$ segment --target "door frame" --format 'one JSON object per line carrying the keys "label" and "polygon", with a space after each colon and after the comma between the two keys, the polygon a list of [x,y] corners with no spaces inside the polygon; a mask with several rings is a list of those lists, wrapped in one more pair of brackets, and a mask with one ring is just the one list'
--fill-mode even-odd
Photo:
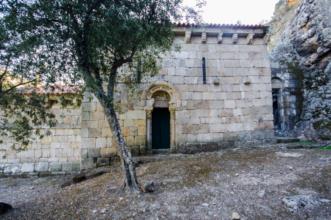
{"label": "door frame", "polygon": [[154,106],[154,98],[152,98],[154,93],[161,91],[168,93],[168,94],[170,98],[169,102],[170,122],[170,152],[175,152],[177,151],[176,140],[176,113],[177,111],[180,107],[180,98],[178,92],[171,86],[167,83],[165,83],[161,82],[161,83],[154,84],[147,89],[144,94],[145,102],[145,107],[144,109],[146,113],[146,148],[147,152],[152,152],[152,113]]}
{"label": "door frame", "polygon": [[[163,108],[155,107],[152,112],[152,150],[155,151],[164,151],[169,150],[171,146],[170,141],[171,140],[170,135],[171,135],[170,128],[170,113],[169,108]],[[153,127],[153,123],[155,126],[155,123],[154,122],[158,120],[158,119],[153,116],[157,116],[154,114],[156,110],[157,112],[158,110],[162,112],[162,115],[161,117],[165,117],[167,118],[167,122],[165,123],[169,123],[168,126],[168,128],[166,136],[168,140],[167,139],[167,144],[166,148],[154,148],[157,146],[154,146],[155,142],[153,137],[155,137],[155,133],[154,135],[155,129]],[[168,114],[166,115],[168,116],[163,115],[164,114]],[[166,112],[167,110],[167,113]]]}
{"label": "door frame", "polygon": [[[153,108],[145,109],[146,113],[146,133],[147,151],[151,152],[153,151],[152,140],[152,112],[154,108],[152,107]],[[176,152],[175,132],[175,118],[176,112],[174,107],[170,105],[169,107],[170,117],[170,146],[169,150],[172,152]]]}

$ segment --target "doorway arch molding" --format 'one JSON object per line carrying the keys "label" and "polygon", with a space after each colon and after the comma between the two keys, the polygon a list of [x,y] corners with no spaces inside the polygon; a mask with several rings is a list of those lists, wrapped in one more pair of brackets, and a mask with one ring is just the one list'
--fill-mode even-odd
{"label": "doorway arch molding", "polygon": [[145,103],[146,121],[146,135],[147,151],[152,152],[152,113],[154,106],[155,99],[154,101],[153,95],[158,92],[164,92],[168,94],[170,99],[169,100],[170,122],[170,151],[173,152],[177,151],[176,146],[176,111],[180,108],[181,104],[180,100],[180,96],[177,89],[173,86],[165,82],[155,82],[144,91],[143,98],[145,99]]}

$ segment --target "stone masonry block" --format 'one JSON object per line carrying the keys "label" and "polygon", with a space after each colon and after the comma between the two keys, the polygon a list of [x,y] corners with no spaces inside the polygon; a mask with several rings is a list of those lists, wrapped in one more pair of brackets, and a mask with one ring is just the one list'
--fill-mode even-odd
{"label": "stone masonry block", "polygon": [[74,162],[76,163],[72,163],[72,172],[79,172],[80,170],[80,163],[78,162]]}
{"label": "stone masonry block", "polygon": [[5,174],[16,174],[20,172],[21,170],[21,164],[5,164],[3,169]]}
{"label": "stone masonry block", "polygon": [[96,148],[102,148],[106,146],[107,144],[107,139],[105,138],[96,138]]}
{"label": "stone masonry block", "polygon": [[96,138],[82,138],[82,148],[95,148],[96,144]]}
{"label": "stone masonry block", "polygon": [[216,124],[211,124],[209,125],[209,129],[211,133],[220,132],[225,132],[227,128],[227,125],[218,123]]}
{"label": "stone masonry block", "polygon": [[100,137],[101,133],[101,129],[97,128],[89,128],[88,131],[88,137],[91,138],[96,138]]}
{"label": "stone masonry block", "polygon": [[85,120],[91,120],[90,112],[82,112],[82,118],[83,122]]}
{"label": "stone masonry block", "polygon": [[62,171],[62,164],[58,162],[51,162],[49,165],[49,171],[54,172],[58,172]]}
{"label": "stone masonry block", "polygon": [[34,170],[34,163],[23,163],[21,168],[21,172],[26,173],[32,173]]}
{"label": "stone masonry block", "polygon": [[38,172],[43,172],[48,171],[49,167],[49,163],[47,162],[38,162],[35,166],[35,171]]}
{"label": "stone masonry block", "polygon": [[227,108],[235,108],[236,106],[236,104],[234,100],[224,100],[224,107]]}
{"label": "stone masonry block", "polygon": [[63,163],[62,166],[62,171],[66,173],[68,173],[72,172],[72,163]]}
{"label": "stone masonry block", "polygon": [[126,117],[128,120],[137,119],[144,119],[146,115],[146,112],[142,110],[143,111],[139,111],[135,110],[136,111],[131,111],[127,112]]}

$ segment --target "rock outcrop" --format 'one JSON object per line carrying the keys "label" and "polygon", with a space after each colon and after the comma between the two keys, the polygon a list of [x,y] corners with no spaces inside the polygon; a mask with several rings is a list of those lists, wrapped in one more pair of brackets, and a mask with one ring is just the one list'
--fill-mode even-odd
{"label": "rock outcrop", "polygon": [[283,81],[282,92],[288,90],[287,99],[285,104],[283,115],[292,117],[285,118],[285,120],[292,120],[293,127],[284,127],[284,131],[289,133],[293,130],[296,135],[303,135],[310,139],[331,139],[331,33],[331,1],[327,0],[280,0],[276,7],[275,15],[271,25],[269,45],[273,67],[273,77],[278,78]]}

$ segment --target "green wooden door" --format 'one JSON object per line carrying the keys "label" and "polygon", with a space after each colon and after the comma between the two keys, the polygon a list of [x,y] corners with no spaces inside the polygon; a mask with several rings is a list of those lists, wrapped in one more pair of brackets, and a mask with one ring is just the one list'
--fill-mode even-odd
{"label": "green wooden door", "polygon": [[170,148],[170,113],[168,109],[169,108],[154,108],[153,112],[152,113],[152,143],[153,149],[166,149]]}

